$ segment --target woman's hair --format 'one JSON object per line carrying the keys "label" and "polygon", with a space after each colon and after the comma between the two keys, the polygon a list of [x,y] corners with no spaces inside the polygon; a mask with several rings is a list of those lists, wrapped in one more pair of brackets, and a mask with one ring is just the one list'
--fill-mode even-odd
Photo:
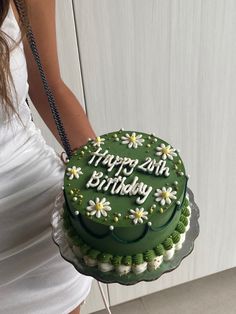
{"label": "woman's hair", "polygon": [[[2,25],[7,15],[9,8],[10,0],[0,0],[0,107],[2,103],[3,109],[8,117],[10,117],[12,113],[16,113],[18,115],[12,101],[13,97],[12,98],[12,93],[10,87],[11,82],[13,87],[15,93],[16,93],[15,89],[14,84],[10,70],[10,52],[17,46],[24,36],[26,31],[26,27],[25,23],[22,18],[20,21],[21,37],[18,42],[15,41],[6,34],[1,28]],[[16,5],[20,3],[26,7],[24,0],[17,1],[15,0]],[[9,41],[13,44],[9,45]]]}

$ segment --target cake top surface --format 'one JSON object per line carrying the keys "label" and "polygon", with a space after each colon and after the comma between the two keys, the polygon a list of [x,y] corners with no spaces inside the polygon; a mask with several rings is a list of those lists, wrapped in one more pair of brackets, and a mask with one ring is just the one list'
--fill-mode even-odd
{"label": "cake top surface", "polygon": [[177,150],[163,140],[157,137],[153,134],[148,134],[140,132],[119,130],[119,131],[106,134],[93,140],[89,140],[87,144],[78,149],[73,155],[66,167],[66,171],[64,181],[64,191],[67,204],[74,216],[80,215],[84,215],[95,222],[110,226],[110,228],[121,227],[126,227],[132,225],[137,226],[141,224],[148,224],[163,225],[173,211],[183,200],[186,189],[187,179],[184,166]]}

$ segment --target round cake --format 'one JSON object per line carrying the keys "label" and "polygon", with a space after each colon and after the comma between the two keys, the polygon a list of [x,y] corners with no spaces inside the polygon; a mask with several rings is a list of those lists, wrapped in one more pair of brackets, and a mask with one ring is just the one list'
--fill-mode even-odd
{"label": "round cake", "polygon": [[80,261],[89,267],[95,267],[102,272],[115,272],[122,276],[132,273],[140,274],[146,271],[154,271],[163,264],[173,258],[175,251],[180,250],[185,239],[186,232],[189,228],[191,211],[186,191],[188,178],[186,174],[183,162],[179,155],[179,151],[155,135],[132,131],[121,130],[107,134],[90,141],[75,152],[67,164],[64,181],[64,191],[65,201],[63,218],[68,240],[73,251]]}

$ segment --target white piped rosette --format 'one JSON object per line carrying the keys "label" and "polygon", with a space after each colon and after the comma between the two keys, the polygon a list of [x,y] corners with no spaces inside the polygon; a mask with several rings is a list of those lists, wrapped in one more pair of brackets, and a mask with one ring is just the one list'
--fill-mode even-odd
{"label": "white piped rosette", "polygon": [[131,269],[131,265],[126,265],[120,264],[122,265],[119,265],[116,267],[116,271],[120,276],[124,275],[128,275],[126,274],[130,273]]}
{"label": "white piped rosette", "polygon": [[92,267],[96,266],[98,263],[99,262],[95,259],[94,259],[87,255],[86,255],[82,257],[84,258],[83,259],[86,265]]}
{"label": "white piped rosette", "polygon": [[132,271],[136,274],[140,274],[144,272],[146,269],[147,271],[147,263],[146,261],[138,265],[134,265],[133,263],[132,267]]}
{"label": "white piped rosette", "polygon": [[182,245],[185,240],[185,232],[184,234],[180,234],[180,238],[179,242],[175,244],[175,250],[177,251],[181,249],[182,247]]}
{"label": "white piped rosette", "polygon": [[175,248],[174,245],[171,249],[167,250],[166,249],[163,257],[165,262],[166,261],[167,261],[173,258],[175,252]]}
{"label": "white piped rosette", "polygon": [[111,263],[105,262],[98,262],[98,269],[103,272],[108,272],[113,270],[114,268],[114,267]]}
{"label": "white piped rosette", "polygon": [[156,256],[152,261],[148,262],[148,270],[150,271],[157,270],[155,269],[159,268],[163,261],[163,255],[159,256]]}

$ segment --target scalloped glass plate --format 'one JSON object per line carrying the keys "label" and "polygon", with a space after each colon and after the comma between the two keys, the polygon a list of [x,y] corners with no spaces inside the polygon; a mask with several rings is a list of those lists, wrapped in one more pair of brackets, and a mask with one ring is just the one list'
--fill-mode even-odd
{"label": "scalloped glass plate", "polygon": [[146,271],[138,275],[131,273],[122,276],[113,272],[101,272],[97,267],[89,267],[84,263],[82,259],[78,259],[73,252],[67,240],[63,227],[63,222],[62,218],[64,198],[63,191],[59,194],[55,202],[51,220],[52,228],[52,236],[55,243],[59,248],[61,256],[68,262],[72,264],[79,273],[90,276],[103,283],[117,283],[125,285],[132,285],[142,281],[152,281],[157,279],[165,273],[172,271],[178,267],[183,259],[189,255],[193,250],[195,240],[199,234],[199,225],[198,221],[199,215],[199,209],[194,200],[193,192],[189,189],[186,190],[189,196],[190,206],[192,211],[190,221],[190,228],[186,234],[186,238],[181,249],[175,252],[174,257],[169,261],[162,263],[160,267],[153,271]]}

